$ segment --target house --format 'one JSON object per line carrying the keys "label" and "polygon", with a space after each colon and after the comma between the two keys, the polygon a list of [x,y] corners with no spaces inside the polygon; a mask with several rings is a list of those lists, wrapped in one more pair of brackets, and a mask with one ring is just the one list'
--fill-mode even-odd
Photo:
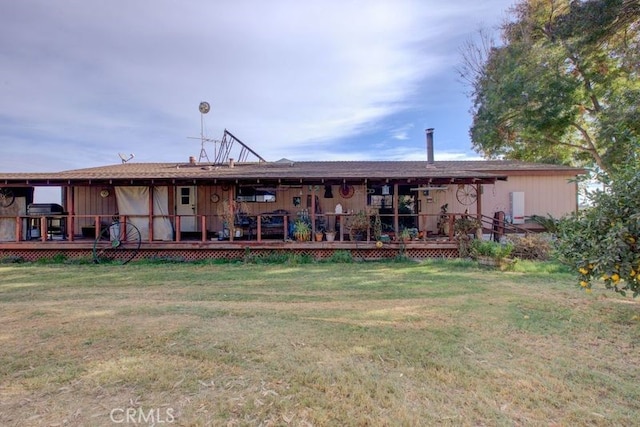
{"label": "house", "polygon": [[[533,215],[560,217],[576,211],[578,206],[576,177],[584,170],[564,166],[500,160],[486,161],[435,161],[430,153],[426,161],[276,161],[200,162],[191,157],[187,162],[164,163],[127,163],[52,173],[0,173],[0,191],[7,196],[0,199],[0,257],[15,256],[31,259],[63,253],[70,257],[91,257],[96,238],[108,232],[115,219],[123,224],[132,224],[140,231],[135,256],[170,256],[191,259],[241,257],[248,250],[255,254],[289,251],[327,258],[336,250],[348,250],[369,258],[393,257],[402,249],[411,257],[457,256],[457,247],[453,235],[453,221],[463,215],[470,215],[482,220],[488,234],[497,220],[526,228],[534,227],[527,219]],[[337,231],[335,242],[291,242],[291,227],[298,218],[306,221],[314,231]],[[363,241],[355,241],[350,233],[350,221],[362,210],[378,221],[378,230],[368,230]],[[33,205],[34,187],[57,186],[63,188],[61,206]],[[402,229],[411,229],[416,239],[408,243],[400,243],[396,238]],[[229,207],[235,208],[229,217]]]}

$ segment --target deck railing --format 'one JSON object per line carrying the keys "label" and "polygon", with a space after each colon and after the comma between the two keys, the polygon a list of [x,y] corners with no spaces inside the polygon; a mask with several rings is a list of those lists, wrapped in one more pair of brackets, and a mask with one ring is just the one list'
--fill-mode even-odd
{"label": "deck railing", "polygon": [[[177,242],[188,240],[210,241],[221,240],[232,241],[239,240],[255,240],[259,242],[265,240],[289,240],[292,236],[292,227],[298,215],[269,214],[245,214],[237,216],[233,226],[225,225],[222,217],[218,215],[119,215],[117,220],[121,222],[134,221],[145,228],[143,241],[151,242],[160,240],[154,230],[156,221],[160,221],[172,228],[172,241]],[[114,218],[111,214],[98,215],[0,216],[0,241],[6,241],[6,235],[14,234],[14,242],[58,240],[72,241],[86,239],[94,240],[113,223]],[[454,241],[454,221],[465,214],[456,213],[438,214],[417,214],[379,215],[382,225],[382,235],[392,241],[397,239],[401,230],[407,228],[417,230],[413,237],[417,240],[425,240]],[[336,242],[349,241],[350,224],[355,214],[346,214],[323,213],[306,216],[311,225],[312,231],[336,231]],[[364,237],[365,241],[375,241],[374,231],[371,226]],[[192,225],[193,231],[181,230],[186,222]],[[10,233],[12,227],[16,232]],[[416,227],[409,227],[412,223]]]}

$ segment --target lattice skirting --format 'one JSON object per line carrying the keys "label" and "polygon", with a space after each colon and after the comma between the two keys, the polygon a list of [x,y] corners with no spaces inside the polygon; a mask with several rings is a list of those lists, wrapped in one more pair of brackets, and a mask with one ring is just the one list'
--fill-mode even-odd
{"label": "lattice skirting", "polygon": [[[306,255],[318,260],[330,258],[337,251],[349,251],[355,260],[376,260],[391,259],[399,255],[400,251],[394,248],[372,248],[350,249],[339,248],[279,249],[262,248],[214,249],[164,249],[140,249],[134,260],[161,258],[191,261],[214,259],[243,259],[247,256],[256,257],[267,257],[290,254]],[[27,261],[35,261],[41,259],[52,259],[58,257],[64,257],[68,259],[92,259],[92,251],[88,249],[1,249],[0,254],[0,259],[18,258]],[[405,248],[404,255],[412,259],[447,258],[458,258],[458,249],[446,248]]]}

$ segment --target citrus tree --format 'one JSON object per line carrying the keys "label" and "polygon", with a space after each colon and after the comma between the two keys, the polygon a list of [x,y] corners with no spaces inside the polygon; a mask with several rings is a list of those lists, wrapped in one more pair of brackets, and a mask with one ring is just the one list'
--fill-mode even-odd
{"label": "citrus tree", "polygon": [[603,280],[606,287],[624,295],[628,292],[632,292],[634,297],[640,295],[640,196],[640,172],[634,168],[616,174],[614,178],[605,183],[605,189],[587,194],[593,206],[579,212],[574,216],[560,221],[558,232],[558,247],[561,259],[574,267],[579,277],[579,284],[589,291],[594,280]]}

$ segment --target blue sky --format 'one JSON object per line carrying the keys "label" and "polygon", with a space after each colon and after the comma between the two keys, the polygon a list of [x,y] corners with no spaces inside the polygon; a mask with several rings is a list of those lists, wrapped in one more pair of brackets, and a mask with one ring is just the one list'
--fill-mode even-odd
{"label": "blue sky", "polygon": [[[461,62],[460,46],[483,28],[493,29],[505,19],[512,0],[460,0],[445,2],[434,0],[350,0],[300,1],[295,0],[175,1],[22,0],[1,2],[0,19],[0,172],[47,172],[120,163],[118,153],[135,154],[135,162],[179,162],[200,154],[200,101],[209,101],[212,110],[204,116],[204,135],[219,140],[226,128],[270,162],[284,157],[294,160],[410,160],[426,158],[425,128],[435,127],[435,160],[476,158],[468,136],[470,101],[454,70]],[[207,143],[204,148],[212,159],[215,145]]]}

